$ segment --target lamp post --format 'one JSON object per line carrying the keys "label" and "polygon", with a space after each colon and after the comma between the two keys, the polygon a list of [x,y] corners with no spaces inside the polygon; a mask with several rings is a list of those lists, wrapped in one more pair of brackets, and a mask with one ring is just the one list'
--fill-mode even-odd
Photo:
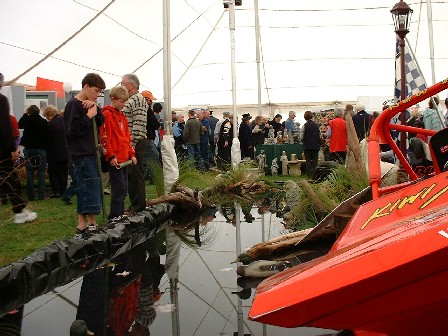
{"label": "lamp post", "polygon": [[[400,81],[401,87],[401,100],[404,100],[406,97],[406,90],[405,67],[405,54],[404,50],[405,44],[405,37],[409,30],[410,23],[413,10],[402,0],[396,4],[391,11],[395,29],[396,33],[400,39],[400,57],[401,77]],[[402,131],[400,134],[400,149],[405,158],[407,157],[406,142],[406,132]],[[402,111],[400,118],[402,125],[406,125],[406,111]]]}

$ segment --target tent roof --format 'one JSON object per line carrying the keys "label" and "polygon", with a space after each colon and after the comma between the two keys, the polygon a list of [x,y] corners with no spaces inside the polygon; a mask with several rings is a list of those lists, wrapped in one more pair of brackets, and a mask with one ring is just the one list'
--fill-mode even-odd
{"label": "tent roof", "polygon": [[[298,1],[294,0],[271,1],[259,0],[262,103],[285,103],[314,101],[355,100],[359,96],[393,96],[395,69],[395,35],[390,10],[394,4],[384,0],[369,1],[341,0]],[[97,72],[104,78],[108,88],[119,83],[123,74],[134,72],[140,77],[141,90],[150,89],[156,97],[163,100],[163,25],[162,2],[154,0],[79,0],[13,1],[1,0],[4,14],[0,26],[0,55],[3,73],[6,79],[34,85],[37,77],[72,83],[74,89],[80,89],[82,79],[87,72]],[[172,106],[177,107],[198,104],[226,105],[232,102],[231,83],[229,18],[221,0],[171,0]],[[254,1],[244,0],[242,7],[237,7],[235,37],[237,104],[257,104],[257,69],[255,53]],[[414,11],[408,38],[428,83],[431,84],[431,66],[426,2],[407,2]],[[445,15],[448,9],[448,2],[433,0],[434,61],[437,81],[447,78],[448,50],[442,42],[448,30],[448,21]]]}

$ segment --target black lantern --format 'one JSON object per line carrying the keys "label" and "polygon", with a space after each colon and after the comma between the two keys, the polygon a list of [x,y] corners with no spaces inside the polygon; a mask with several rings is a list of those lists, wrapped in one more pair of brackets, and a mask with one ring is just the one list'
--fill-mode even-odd
{"label": "black lantern", "polygon": [[413,10],[403,1],[399,1],[401,2],[396,3],[391,11],[394,23],[395,31],[400,38],[404,38],[404,37],[409,31],[410,23]]}
{"label": "black lantern", "polygon": [[[242,4],[242,0],[235,0],[235,6],[241,6]],[[229,1],[225,1],[225,0],[223,2],[224,8],[227,8],[225,9],[229,8]]]}
{"label": "black lantern", "polygon": [[[400,38],[399,48],[400,47],[400,68],[401,77],[400,82],[401,90],[401,100],[404,100],[406,97],[406,90],[405,67],[404,51],[405,43],[405,37],[409,30],[410,25],[411,17],[413,10],[402,0],[396,4],[391,11],[394,23],[396,35]],[[405,158],[407,157],[406,138],[406,132],[401,131],[400,136],[400,150]],[[402,110],[400,118],[401,125],[406,125],[406,112]]]}

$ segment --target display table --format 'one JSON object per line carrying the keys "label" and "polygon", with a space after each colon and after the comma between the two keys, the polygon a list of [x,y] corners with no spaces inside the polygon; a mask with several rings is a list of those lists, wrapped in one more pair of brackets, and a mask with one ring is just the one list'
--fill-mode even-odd
{"label": "display table", "polygon": [[281,173],[281,163],[280,158],[284,150],[290,162],[291,158],[291,154],[296,154],[296,159],[302,159],[303,148],[303,144],[264,144],[256,146],[255,156],[255,160],[257,161],[257,157],[260,153],[262,149],[266,155],[266,160],[265,175],[271,175],[271,170],[272,160],[277,157],[277,163],[279,166],[279,173]]}

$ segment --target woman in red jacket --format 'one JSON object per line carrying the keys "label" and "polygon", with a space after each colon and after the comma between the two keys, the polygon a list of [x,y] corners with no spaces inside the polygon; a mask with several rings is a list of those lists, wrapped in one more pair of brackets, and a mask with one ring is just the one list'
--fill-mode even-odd
{"label": "woman in red jacket", "polygon": [[342,117],[343,113],[343,110],[337,107],[334,112],[335,112],[335,118],[330,121],[328,126],[327,137],[330,139],[329,144],[329,154],[330,160],[340,162],[338,163],[344,164],[346,159],[346,148],[348,144],[348,140],[346,122]]}

